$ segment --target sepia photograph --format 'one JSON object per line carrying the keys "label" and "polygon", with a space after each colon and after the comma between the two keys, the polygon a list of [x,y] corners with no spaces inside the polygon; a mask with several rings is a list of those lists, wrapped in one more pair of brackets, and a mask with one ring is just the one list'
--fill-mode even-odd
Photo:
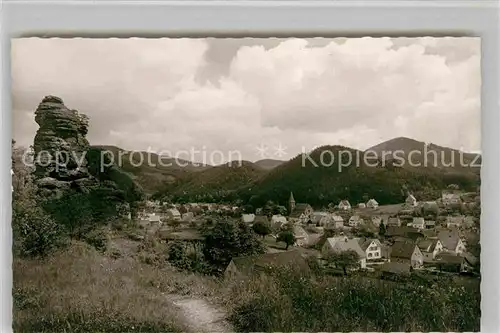
{"label": "sepia photograph", "polygon": [[12,161],[13,327],[14,332],[197,332],[216,333],[245,332],[479,332],[481,320],[480,266],[481,76],[481,39],[476,37],[424,37],[302,38],[11,38]]}

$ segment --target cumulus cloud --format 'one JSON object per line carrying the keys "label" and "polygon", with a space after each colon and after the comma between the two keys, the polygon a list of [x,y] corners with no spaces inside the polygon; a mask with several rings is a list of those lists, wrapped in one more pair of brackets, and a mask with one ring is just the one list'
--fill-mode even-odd
{"label": "cumulus cloud", "polygon": [[[130,150],[166,150],[174,153],[180,150],[198,149],[227,151],[240,149],[243,159],[258,160],[256,147],[260,144],[271,146],[269,158],[291,158],[303,149],[325,144],[340,144],[363,150],[382,141],[401,136],[471,151],[480,149],[480,44],[478,38],[427,38],[393,39],[388,38],[259,40],[252,39],[47,39],[28,38],[12,40],[12,73],[14,138],[24,145],[31,145],[37,126],[33,119],[34,111],[44,95],[52,94],[62,97],[68,106],[87,114],[91,120],[89,139],[93,144],[113,144]],[[287,148],[288,156],[272,156],[272,148],[280,143]]]}

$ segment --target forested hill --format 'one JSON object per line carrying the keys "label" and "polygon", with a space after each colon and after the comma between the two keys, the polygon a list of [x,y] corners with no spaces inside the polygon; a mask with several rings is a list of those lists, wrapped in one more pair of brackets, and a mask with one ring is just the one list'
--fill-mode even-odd
{"label": "forested hill", "polygon": [[[259,205],[269,199],[283,204],[287,202],[291,190],[297,202],[306,202],[316,206],[322,206],[332,202],[337,203],[342,199],[348,199],[353,203],[362,202],[367,197],[374,197],[380,204],[398,203],[404,200],[406,190],[410,190],[422,200],[429,199],[434,199],[439,195],[439,191],[450,184],[456,184],[467,190],[475,190],[479,182],[479,175],[468,171],[451,173],[445,172],[438,168],[416,168],[408,169],[396,166],[391,163],[381,164],[372,158],[366,157],[364,152],[341,146],[323,146],[311,152],[307,158],[302,154],[270,171],[265,177],[244,188],[239,190],[240,196],[251,203]],[[353,158],[353,162],[349,163],[348,151]],[[322,155],[324,163],[321,163]],[[333,162],[330,156],[334,156]]]}

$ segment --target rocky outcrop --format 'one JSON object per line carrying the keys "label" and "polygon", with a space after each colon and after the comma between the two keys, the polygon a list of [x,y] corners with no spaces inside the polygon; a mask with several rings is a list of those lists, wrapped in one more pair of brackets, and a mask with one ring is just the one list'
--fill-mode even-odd
{"label": "rocky outcrop", "polygon": [[35,112],[35,121],[40,125],[34,140],[34,153],[35,175],[40,194],[47,198],[62,198],[67,194],[78,192],[84,194],[80,198],[87,200],[94,211],[108,211],[110,207],[114,207],[115,216],[126,217],[130,216],[131,205],[142,197],[142,191],[130,177],[117,166],[108,162],[103,164],[101,151],[92,148],[86,138],[89,122],[86,116],[65,106],[61,98],[54,96],[46,96],[39,105]]}
{"label": "rocky outcrop", "polygon": [[85,137],[88,131],[88,118],[77,111],[67,108],[61,98],[54,96],[46,96],[39,105],[35,112],[35,121],[40,125],[34,140],[35,165],[36,167],[35,174],[40,191],[46,196],[53,194],[60,197],[63,192],[72,188],[79,188],[83,184],[87,186],[97,185],[97,180],[88,172],[86,154],[90,144]]}
{"label": "rocky outcrop", "polygon": [[38,178],[50,177],[59,180],[70,181],[83,178],[88,178],[89,176],[85,154],[89,146],[86,136],[88,128],[88,118],[77,111],[68,109],[60,98],[53,96],[46,96],[39,105],[35,113],[35,120],[40,126],[36,134],[34,141],[34,147],[36,170],[36,174]]}

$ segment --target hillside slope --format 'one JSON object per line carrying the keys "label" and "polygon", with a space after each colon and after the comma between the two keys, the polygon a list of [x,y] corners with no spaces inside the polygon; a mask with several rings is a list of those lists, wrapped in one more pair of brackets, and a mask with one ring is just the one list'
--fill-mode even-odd
{"label": "hillside slope", "polygon": [[267,172],[251,162],[245,161],[240,162],[229,163],[209,168],[201,172],[193,173],[189,176],[182,179],[176,186],[165,189],[156,195],[161,196],[171,196],[178,200],[212,201],[221,199],[230,200],[237,199],[234,196],[234,191],[258,180],[264,176]]}
{"label": "hillside slope", "polygon": [[[479,181],[477,175],[468,172],[464,173],[445,173],[437,169],[412,168],[411,170],[389,164],[383,167],[379,160],[379,165],[375,166],[377,161],[372,159],[365,159],[365,152],[341,146],[323,146],[310,153],[310,159],[304,158],[302,154],[272,170],[265,176],[239,192],[244,199],[255,205],[261,205],[268,200],[273,200],[286,205],[291,190],[298,202],[306,202],[318,206],[325,206],[332,202],[337,203],[342,199],[350,199],[352,204],[364,201],[366,197],[373,197],[381,204],[398,203],[404,201],[405,189],[411,190],[421,199],[432,199],[439,195],[439,191],[449,184],[456,184],[465,189],[475,189]],[[351,153],[353,163],[349,163],[349,158],[346,153],[339,153],[342,151]],[[331,161],[330,155],[334,155],[334,162]],[[325,164],[321,165],[321,155]]]}
{"label": "hillside slope", "polygon": [[404,168],[409,170],[416,169],[424,170],[429,168],[432,173],[436,171],[435,169],[448,173],[470,173],[479,174],[481,161],[481,156],[478,154],[462,152],[462,151],[433,144],[429,144],[405,137],[399,137],[381,143],[366,150],[365,152],[371,152],[380,158],[400,165]]}
{"label": "hillside slope", "polygon": [[[130,174],[143,188],[146,192],[151,194],[166,187],[174,186],[175,183],[187,177],[193,172],[203,171],[211,167],[206,165],[200,165],[187,161],[164,157],[160,157],[158,154],[145,152],[133,152],[127,151],[115,146],[105,145],[101,145],[92,147],[109,152],[109,157],[113,156],[114,163],[120,167],[124,171]],[[141,162],[141,154],[143,162]]]}

